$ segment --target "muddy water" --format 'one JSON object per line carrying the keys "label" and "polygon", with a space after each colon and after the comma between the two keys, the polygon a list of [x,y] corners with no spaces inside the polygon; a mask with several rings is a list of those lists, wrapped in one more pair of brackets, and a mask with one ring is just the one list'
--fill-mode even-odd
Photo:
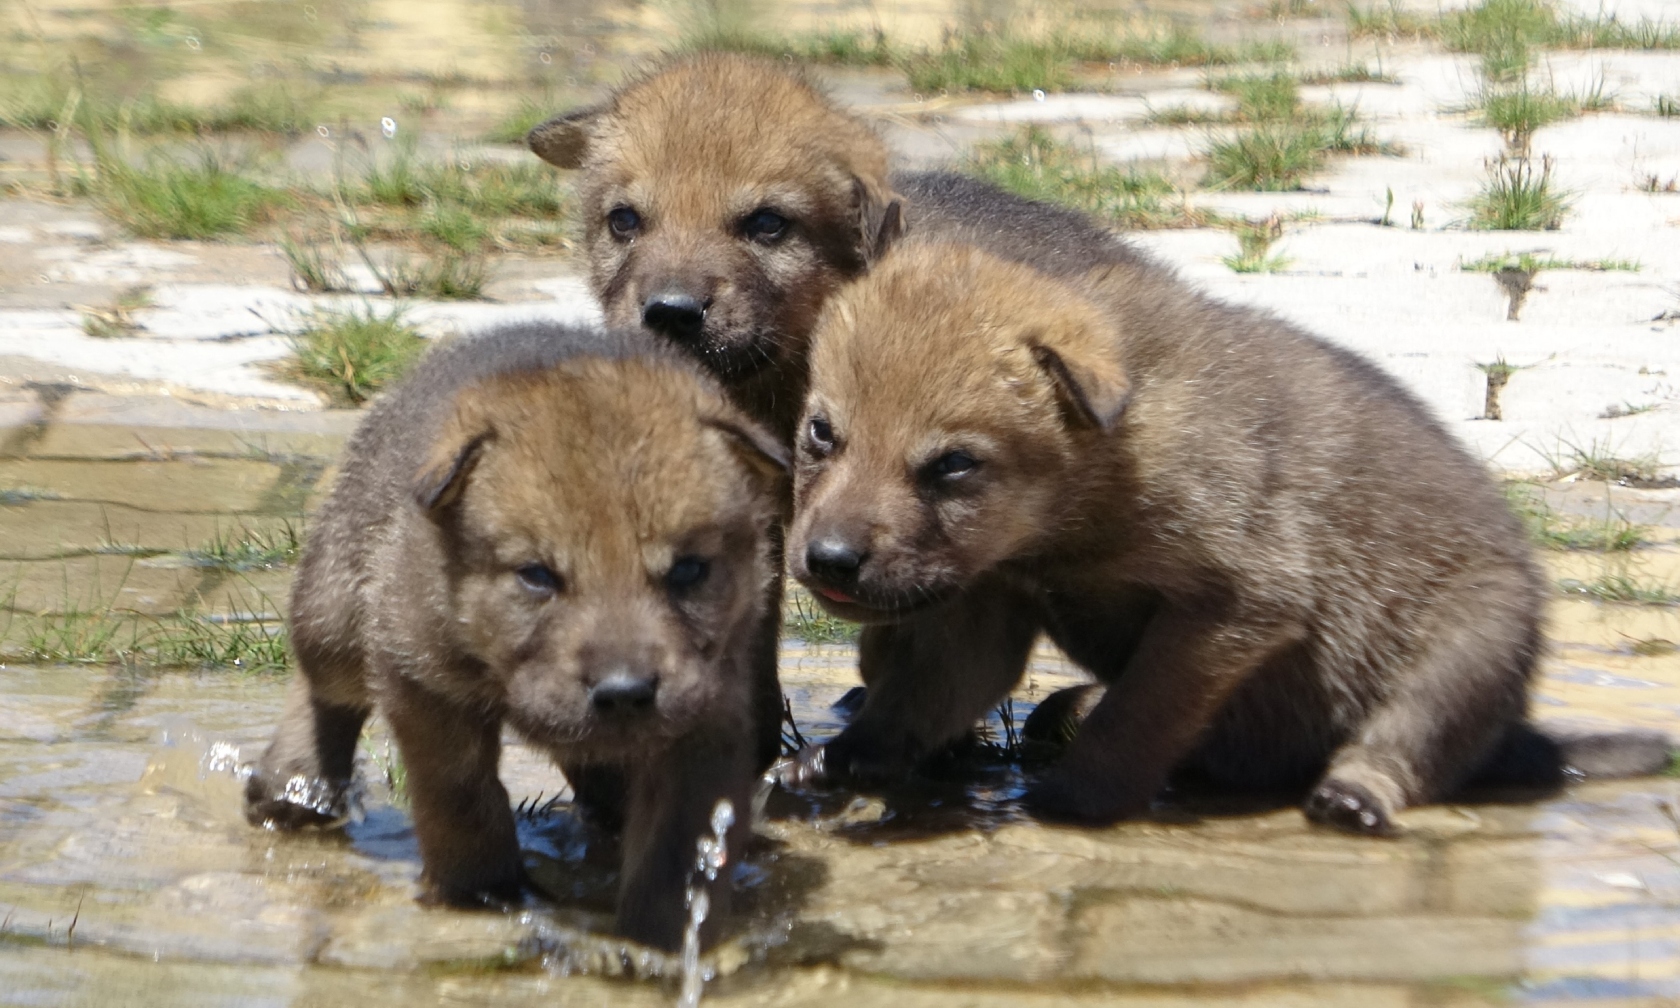
{"label": "muddy water", "polygon": [[[1496,796],[1404,813],[1405,836],[1395,842],[1349,838],[1310,828],[1282,798],[1171,803],[1153,819],[1103,830],[1039,826],[1012,811],[1020,773],[998,763],[900,795],[769,796],[738,879],[745,898],[739,937],[718,956],[707,1003],[748,1005],[1321,1004],[1661,1003],[1680,996],[1680,834],[1669,810],[1680,804],[1680,779],[1584,785],[1543,799]],[[365,739],[363,815],[341,833],[286,838],[243,824],[233,768],[263,741],[279,710],[280,678],[227,671],[9,664],[0,681],[0,1003],[115,1005],[559,1004],[670,1005],[676,981],[613,975],[668,972],[661,961],[596,937],[611,910],[613,848],[570,816],[559,774],[515,741],[503,760],[531,872],[550,896],[510,914],[423,910],[411,900],[419,864],[403,805],[387,784],[388,746],[377,724]],[[99,603],[152,615],[183,607],[202,615],[250,613],[252,592],[283,601],[287,569],[209,570],[184,562],[208,537],[307,518],[353,415],[216,411],[144,397],[41,394],[11,406],[0,467],[0,553],[20,588],[5,616],[14,627]],[[1609,605],[1558,597],[1537,714],[1574,721],[1675,727],[1680,717],[1680,613],[1669,607]],[[801,731],[822,739],[840,726],[831,704],[855,682],[852,650],[787,642],[783,673]],[[1622,560],[1554,553],[1554,576],[1588,578],[1608,568],[1675,584],[1680,550],[1661,542]],[[1079,674],[1045,649],[1015,699],[1014,718]],[[1666,541],[1676,491],[1616,491],[1616,502]],[[1596,514],[1603,491],[1580,485],[1550,490],[1554,508]]]}

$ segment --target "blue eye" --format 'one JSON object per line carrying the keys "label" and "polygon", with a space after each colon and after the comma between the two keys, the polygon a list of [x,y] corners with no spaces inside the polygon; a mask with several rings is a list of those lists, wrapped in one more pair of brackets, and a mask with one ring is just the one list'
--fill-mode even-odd
{"label": "blue eye", "polygon": [[553,594],[560,590],[562,583],[560,576],[547,566],[539,563],[521,565],[514,572],[524,587],[534,592],[545,594]]}
{"label": "blue eye", "polygon": [[665,578],[666,583],[671,589],[680,590],[694,587],[705,580],[709,572],[709,565],[705,560],[695,557],[684,557],[679,559],[672,565]]}

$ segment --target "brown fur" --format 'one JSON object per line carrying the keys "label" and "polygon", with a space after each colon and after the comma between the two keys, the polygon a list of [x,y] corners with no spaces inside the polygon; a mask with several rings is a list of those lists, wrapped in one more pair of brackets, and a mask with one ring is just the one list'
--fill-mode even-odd
{"label": "brown fur", "polygon": [[[789,434],[805,393],[807,339],[823,303],[844,283],[857,276],[904,227],[919,235],[959,241],[1058,275],[1083,271],[1105,261],[1147,266],[1144,259],[1122,241],[1074,211],[1017,197],[977,180],[948,172],[888,173],[886,146],[865,123],[842,110],[787,64],[715,52],[676,60],[628,83],[602,103],[556,117],[530,132],[533,151],[560,167],[581,169],[580,202],[592,286],[614,325],[644,325],[650,303],[666,292],[687,293],[707,305],[700,331],[679,336],[651,322],[648,327],[692,352],[724,381],[743,408],[778,433]],[[760,209],[771,209],[790,222],[785,234],[774,240],[752,239],[742,227]],[[642,225],[631,234],[615,235],[608,218],[620,208],[636,211]]]}
{"label": "brown fur", "polygon": [[[626,839],[616,927],[629,937],[674,950],[686,918],[682,896],[713,804],[727,796],[738,810],[734,850],[744,837],[763,721],[780,713],[765,697],[765,643],[775,639],[773,522],[782,496],[781,449],[681,358],[585,331],[534,326],[489,334],[439,351],[364,420],[348,451],[343,476],[317,516],[294,589],[292,633],[299,664],[282,724],[247,787],[248,816],[271,827],[326,823],[342,813],[357,733],[372,705],[382,709],[401,747],[422,859],[425,899],[468,905],[517,899],[524,879],[507,794],[496,777],[503,723],[569,766],[610,767],[622,780]],[[606,686],[635,681],[655,686],[616,715],[605,707]],[[685,557],[702,561],[700,578],[686,587],[671,580]],[[713,900],[728,898],[726,877]]]}
{"label": "brown fur", "polygon": [[1068,284],[970,248],[910,241],[828,305],[816,334],[807,417],[800,439],[789,568],[840,615],[886,625],[865,642],[863,675],[870,688],[863,711],[823,754],[830,775],[896,773],[964,730],[1018,680],[1034,633],[1042,630],[1108,686],[1057,767],[1033,787],[1029,800],[1049,814],[1103,822],[1144,812],[1174,767],[1193,766],[1225,784],[1282,788],[1315,781],[1306,811],[1348,830],[1388,832],[1394,811],[1448,794],[1522,726],[1537,651],[1543,582],[1521,532],[1485,471],[1404,391],[1372,365],[1257,311],[1214,303],[1154,269],[1114,263]]}
{"label": "brown fur", "polygon": [[[865,125],[839,110],[802,78],[758,59],[710,53],[671,64],[620,89],[605,104],[567,114],[535,128],[530,137],[531,149],[555,164],[584,171],[579,195],[592,285],[614,326],[642,326],[648,305],[669,292],[693,297],[704,306],[704,326],[689,336],[663,333],[687,348],[728,383],[744,407],[782,432],[790,427],[803,389],[805,340],[823,302],[842,282],[862,272],[891,200],[884,146]],[[748,233],[747,221],[766,209],[788,221],[784,232],[773,237]],[[640,225],[617,234],[608,222],[614,210],[632,210]]]}

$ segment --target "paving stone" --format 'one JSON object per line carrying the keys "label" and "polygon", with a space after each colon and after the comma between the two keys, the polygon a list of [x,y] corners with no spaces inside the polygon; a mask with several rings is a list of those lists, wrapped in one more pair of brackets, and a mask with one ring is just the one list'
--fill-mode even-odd
{"label": "paving stone", "polygon": [[15,461],[0,461],[0,487],[29,487],[48,491],[63,499],[121,504],[162,512],[247,512],[256,510],[279,476],[279,466],[265,461],[206,459],[161,462],[141,461],[113,462],[28,459]]}
{"label": "paving stone", "polygon": [[202,577],[198,569],[164,569],[148,567],[128,556],[97,556],[0,564],[0,602],[10,597],[10,608],[27,613],[84,613],[111,610],[155,615],[175,611],[188,599]]}
{"label": "paving stone", "polygon": [[0,506],[0,560],[44,559],[116,546],[153,550],[179,551],[201,547],[213,538],[241,527],[261,532],[281,525],[284,519],[253,515],[233,516],[210,513],[173,513],[142,510],[124,505],[55,500],[38,500],[14,506]]}

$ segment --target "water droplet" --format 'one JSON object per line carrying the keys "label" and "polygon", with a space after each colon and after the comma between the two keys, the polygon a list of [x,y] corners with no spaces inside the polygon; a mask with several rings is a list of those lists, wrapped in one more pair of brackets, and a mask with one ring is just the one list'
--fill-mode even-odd
{"label": "water droplet", "polygon": [[552,55],[546,51],[539,54],[539,59],[541,63],[547,65],[552,63]]}
{"label": "water droplet", "polygon": [[384,137],[388,139],[394,138],[398,129],[398,123],[392,118],[387,116],[381,119],[381,130]]}
{"label": "water droplet", "polygon": [[330,138],[330,130],[328,126],[324,125],[318,125],[316,131],[321,138]]}
{"label": "water droplet", "polygon": [[1035,89],[1032,93],[1035,101],[1040,102],[1044,102],[1047,96],[1045,91],[1041,89]]}
{"label": "water droplet", "polygon": [[184,41],[188,48],[197,51],[201,49],[202,45],[200,40],[195,36],[187,36]]}

